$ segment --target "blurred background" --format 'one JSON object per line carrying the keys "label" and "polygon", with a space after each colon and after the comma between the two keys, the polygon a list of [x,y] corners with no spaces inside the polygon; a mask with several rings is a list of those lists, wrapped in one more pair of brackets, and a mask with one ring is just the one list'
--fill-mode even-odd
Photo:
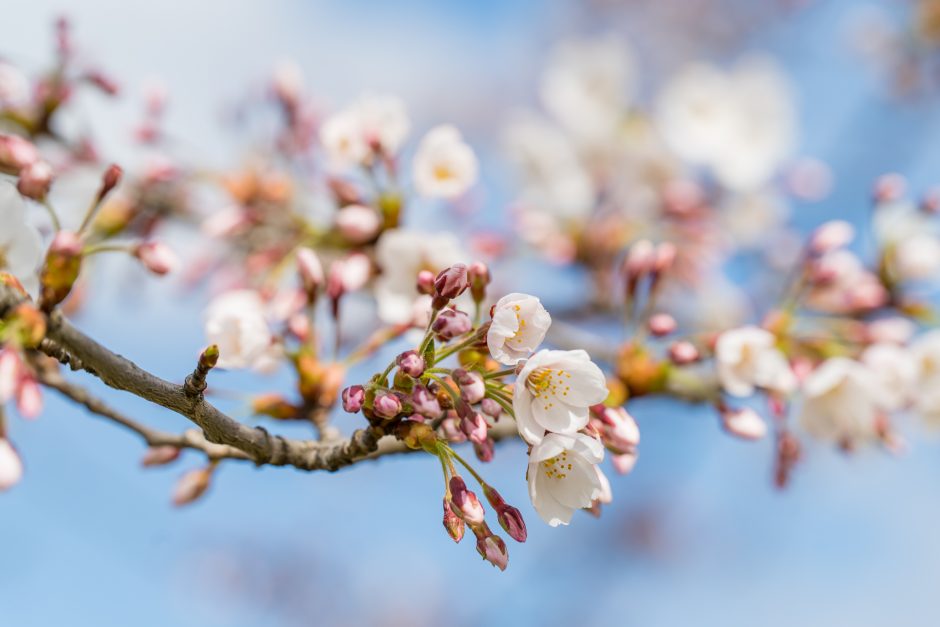
{"label": "blurred background", "polygon": [[[913,444],[902,458],[866,450],[850,457],[811,443],[790,487],[778,492],[771,482],[772,442],[744,443],[723,435],[709,411],[650,399],[630,405],[642,429],[641,459],[632,475],[612,478],[615,501],[598,520],[582,514],[568,527],[551,529],[539,522],[526,497],[521,443],[502,445],[486,472],[529,521],[529,541],[510,547],[510,568],[502,574],[442,533],[437,460],[422,456],[382,460],[332,475],[224,464],[207,499],[178,511],[168,501],[181,467],[141,471],[141,447],[131,436],[50,396],[42,419],[14,425],[28,474],[21,486],[0,498],[0,533],[5,538],[0,579],[0,625],[280,626],[309,625],[796,625],[934,625],[940,608],[933,586],[940,573],[938,473],[940,442],[906,425]],[[69,14],[84,55],[101,62],[122,84],[122,100],[80,102],[74,124],[90,126],[102,140],[102,153],[120,162],[145,84],[159,78],[171,94],[166,123],[191,159],[237,166],[238,152],[224,122],[245,94],[263,89],[274,65],[291,58],[302,68],[306,87],[329,108],[369,91],[396,93],[407,102],[416,130],[447,120],[461,128],[482,159],[482,221],[500,225],[502,208],[513,200],[512,180],[498,144],[511,111],[537,106],[539,76],[551,51],[559,41],[619,35],[632,45],[638,98],[648,97],[670,73],[696,59],[725,64],[753,51],[771,56],[789,78],[799,123],[794,153],[827,165],[832,191],[819,202],[794,203],[792,221],[806,227],[837,216],[857,223],[867,212],[872,180],[888,171],[902,172],[917,190],[938,182],[939,152],[932,2],[832,0],[626,0],[498,2],[231,0],[32,2],[0,4],[0,55],[30,69],[48,61],[54,18]],[[158,281],[126,298],[129,279],[123,275],[98,290],[77,321],[85,331],[164,377],[180,379],[204,341],[199,322],[204,299]],[[571,283],[556,267],[521,267],[549,305],[570,298]],[[115,405],[155,425],[182,430],[184,419],[109,391]],[[223,374],[218,385],[232,390],[277,390],[278,381],[247,374]]]}

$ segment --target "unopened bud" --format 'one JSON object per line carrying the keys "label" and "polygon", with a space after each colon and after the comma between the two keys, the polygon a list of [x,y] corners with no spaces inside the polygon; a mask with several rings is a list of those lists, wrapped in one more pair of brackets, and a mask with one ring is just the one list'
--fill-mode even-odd
{"label": "unopened bud", "polygon": [[470,412],[469,414],[461,418],[460,427],[462,431],[472,442],[480,444],[486,441],[488,432],[488,425],[482,415],[476,412]]}
{"label": "unopened bud", "polygon": [[430,270],[423,270],[418,273],[416,280],[416,288],[419,294],[432,295],[434,292],[434,285],[435,275]]}
{"label": "unopened bud", "polygon": [[357,204],[352,204],[338,210],[335,217],[335,225],[340,234],[349,242],[355,244],[361,244],[373,240],[379,232],[382,225],[381,217],[372,208]]}
{"label": "unopened bud", "polygon": [[683,340],[672,343],[668,350],[669,357],[672,362],[678,365],[684,365],[695,362],[699,359],[699,351],[692,343]]}
{"label": "unopened bud", "polygon": [[879,177],[874,184],[873,195],[875,202],[880,203],[892,202],[902,198],[906,190],[907,184],[906,180],[902,175],[895,173],[889,173]]}
{"label": "unopened bud", "polygon": [[10,174],[17,174],[24,168],[40,159],[39,152],[33,143],[21,137],[14,135],[0,135],[0,169]]}
{"label": "unopened bud", "polygon": [[175,506],[181,506],[186,505],[195,501],[203,495],[210,486],[213,469],[210,465],[209,467],[192,470],[185,473],[178,482],[175,488],[172,501]]}
{"label": "unopened bud", "polygon": [[148,270],[158,275],[164,275],[173,271],[179,266],[179,260],[173,250],[166,245],[160,242],[146,242],[138,245],[134,250],[134,254],[143,264]]}
{"label": "unopened bud", "polygon": [[481,402],[481,411],[495,420],[499,418],[502,415],[503,409],[499,403],[493,399],[489,398],[484,398]]}
{"label": "unopened bud", "polygon": [[456,515],[452,509],[449,500],[445,497],[443,501],[443,507],[444,511],[443,518],[443,524],[448,534],[454,541],[459,543],[463,537],[465,532],[465,524],[462,518]]}
{"label": "unopened bud", "polygon": [[[407,420],[402,421],[397,433],[400,440],[409,448],[413,450],[419,450],[424,449],[434,451],[437,440],[437,437],[430,425],[424,423],[423,420],[414,420],[414,415]],[[417,418],[423,418],[419,414]]]}
{"label": "unopened bud", "polygon": [[402,406],[398,397],[392,394],[383,393],[378,395],[373,402],[373,410],[376,416],[386,419],[391,419],[396,417],[402,410]]}
{"label": "unopened bud", "polygon": [[396,362],[400,371],[414,378],[421,377],[425,369],[425,361],[415,350],[410,350],[397,355]]}
{"label": "unopened bud", "polygon": [[301,247],[297,252],[297,262],[298,270],[303,288],[308,295],[308,299],[312,302],[315,298],[316,292],[324,284],[324,274],[322,266],[318,256],[312,249],[305,247]]}
{"label": "unopened bud", "polygon": [[767,426],[763,419],[751,408],[733,408],[725,407],[720,409],[720,414],[722,425],[727,432],[739,438],[747,440],[758,440],[764,438],[767,432]]}
{"label": "unopened bud", "polygon": [[415,411],[432,419],[436,419],[442,415],[442,410],[438,398],[426,388],[422,386],[416,386],[411,395],[411,404]]}
{"label": "unopened bud", "polygon": [[143,457],[141,462],[143,466],[147,467],[160,466],[173,462],[180,456],[181,452],[180,448],[170,445],[161,445],[159,446],[152,446],[148,448]]}
{"label": "unopened bud", "polygon": [[19,354],[12,348],[8,347],[0,350],[0,406],[13,399],[16,395],[20,380],[23,367]]}
{"label": "unopened bud", "polygon": [[363,386],[359,385],[353,385],[344,389],[342,393],[342,404],[345,411],[349,413],[356,413],[360,411],[363,405],[365,398],[365,392]]}
{"label": "unopened bud", "polygon": [[43,200],[47,195],[52,184],[54,174],[52,168],[47,162],[39,160],[31,163],[20,170],[17,185],[17,190],[24,196],[39,201]]}
{"label": "unopened bud", "polygon": [[46,320],[40,311],[30,303],[21,303],[12,312],[7,321],[7,332],[24,348],[36,348],[45,336],[46,332]]}
{"label": "unopened bud", "polygon": [[656,248],[653,263],[653,272],[660,275],[668,271],[674,263],[678,253],[677,247],[672,242],[662,242]]}
{"label": "unopened bud", "polygon": [[107,168],[102,177],[102,184],[97,195],[97,201],[100,203],[120,182],[123,175],[123,171],[120,166],[113,164]]}
{"label": "unopened bud", "polygon": [[517,542],[525,542],[527,535],[526,527],[521,514],[517,508],[508,505],[496,489],[487,484],[483,488],[485,496],[492,507],[497,512],[500,524],[505,531]]}
{"label": "unopened bud", "polygon": [[851,224],[843,220],[833,220],[825,223],[816,228],[810,238],[809,247],[814,254],[819,255],[844,247],[850,243],[855,237],[855,229]]}
{"label": "unopened bud", "polygon": [[498,536],[494,535],[487,529],[485,534],[481,534],[477,535],[477,543],[476,548],[481,557],[503,571],[505,570],[508,564],[508,552],[504,541]]}
{"label": "unopened bud", "polygon": [[634,453],[640,441],[640,431],[635,419],[622,407],[593,406],[592,411],[597,418],[595,424],[604,445],[614,454]]}
{"label": "unopened bud", "polygon": [[617,455],[613,455],[611,459],[613,467],[618,474],[625,475],[630,473],[636,464],[638,457],[636,452]]}
{"label": "unopened bud", "polygon": [[78,235],[69,231],[60,231],[53,240],[47,253],[41,275],[41,308],[45,311],[49,311],[67,297],[80,273],[82,258],[82,242]]}
{"label": "unopened bud", "polygon": [[662,313],[651,316],[648,322],[648,327],[651,333],[657,337],[662,337],[671,334],[676,330],[677,326],[676,320],[670,315],[665,313]]}
{"label": "unopened bud", "polygon": [[488,437],[480,442],[475,441],[472,443],[475,455],[480,462],[484,463],[488,463],[493,460],[495,452],[495,442],[492,437]]}
{"label": "unopened bud", "polygon": [[475,371],[468,371],[460,368],[453,371],[453,378],[459,387],[461,397],[468,403],[472,405],[481,401],[484,397],[486,392],[484,379],[480,373]]}
{"label": "unopened bud", "polygon": [[477,260],[468,267],[467,274],[471,292],[474,302],[480,303],[485,299],[487,286],[491,280],[491,276],[487,265]]}
{"label": "unopened bud", "polygon": [[432,326],[432,329],[439,339],[446,341],[465,334],[469,332],[472,328],[472,322],[470,318],[466,313],[452,309],[446,309],[437,316]]}
{"label": "unopened bud", "polygon": [[42,410],[43,405],[43,401],[41,389],[36,380],[31,376],[22,376],[19,382],[16,394],[17,410],[24,418],[32,419],[38,417]]}
{"label": "unopened bud", "polygon": [[458,263],[440,272],[435,279],[435,291],[434,293],[436,302],[443,301],[438,308],[443,307],[447,301],[455,298],[464,292],[469,286],[467,278],[467,266],[463,264]]}
{"label": "unopened bud", "polygon": [[484,520],[485,512],[475,493],[467,489],[465,482],[459,475],[454,475],[450,480],[449,485],[451,496],[451,506],[454,512],[466,522],[472,526],[482,524]]}

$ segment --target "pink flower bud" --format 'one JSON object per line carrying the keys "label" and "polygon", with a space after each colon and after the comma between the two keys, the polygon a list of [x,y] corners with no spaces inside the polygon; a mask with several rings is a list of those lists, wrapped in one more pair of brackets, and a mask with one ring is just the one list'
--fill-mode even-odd
{"label": "pink flower bud", "polygon": [[371,263],[366,255],[359,253],[354,253],[345,258],[333,262],[330,267],[327,282],[327,293],[333,300],[338,299],[342,294],[355,291],[363,287],[368,280],[371,273]]}
{"label": "pink flower bud", "polygon": [[123,171],[121,167],[115,164],[111,164],[106,170],[102,177],[102,184],[98,192],[97,197],[99,202],[107,196],[120,182],[123,175]]}
{"label": "pink flower bud", "polygon": [[451,493],[451,506],[455,514],[461,517],[464,521],[472,526],[483,523],[485,514],[484,510],[476,495],[472,491],[468,490],[464,481],[459,475],[454,475],[450,480],[449,485]]}
{"label": "pink flower bud", "polygon": [[455,298],[464,292],[469,286],[467,278],[467,266],[463,264],[458,263],[440,272],[435,279],[435,298],[446,301]]}
{"label": "pink flower bud", "polygon": [[486,441],[488,432],[488,426],[481,413],[472,412],[468,415],[461,418],[460,427],[462,432],[473,442],[481,444]]}
{"label": "pink flower bud", "polygon": [[415,350],[410,350],[400,354],[396,359],[396,363],[402,372],[414,378],[419,378],[424,373],[425,367],[425,361]]}
{"label": "pink flower bud", "polygon": [[23,467],[22,462],[17,452],[8,439],[0,438],[0,492],[8,490],[17,484],[21,480],[23,473]]}
{"label": "pink flower bud", "polygon": [[477,551],[484,559],[503,571],[505,570],[508,564],[508,553],[505,543],[500,537],[491,534],[487,535],[477,535]]}
{"label": "pink flower bud", "polygon": [[305,247],[300,247],[297,252],[297,262],[298,270],[304,290],[310,295],[314,295],[319,288],[324,282],[324,272],[318,256],[312,249]]}
{"label": "pink flower bud", "polygon": [[51,186],[54,174],[51,166],[46,162],[41,160],[32,162],[20,170],[19,177],[17,184],[17,189],[22,195],[35,200],[41,200],[45,198]]}
{"label": "pink flower bud", "polygon": [[146,242],[138,245],[134,250],[134,254],[143,264],[150,271],[159,275],[164,275],[173,271],[179,266],[179,260],[174,251],[164,244],[159,242]]}
{"label": "pink flower bud", "polygon": [[627,453],[619,455],[613,455],[611,459],[613,467],[618,474],[625,475],[630,473],[636,464],[639,454],[635,453]]}
{"label": "pink flower bud", "polygon": [[40,159],[40,155],[35,145],[23,138],[15,135],[0,135],[0,169],[9,171],[17,174],[24,168]]}
{"label": "pink flower bud", "polygon": [[593,406],[592,411],[598,419],[593,421],[604,445],[615,454],[633,453],[640,442],[640,433],[638,425],[631,415],[622,407]]}
{"label": "pink flower bud", "polygon": [[148,448],[141,462],[143,466],[148,467],[165,465],[177,459],[180,455],[181,451],[178,447],[169,445],[162,445],[158,446],[153,446]]}
{"label": "pink flower bud", "polygon": [[360,411],[363,405],[365,398],[365,392],[363,386],[359,385],[353,385],[344,389],[342,393],[342,402],[344,410],[349,413],[356,413]]}
{"label": "pink flower bud", "polygon": [[668,271],[674,263],[678,253],[677,247],[672,242],[662,242],[656,248],[653,263],[653,271],[657,274],[662,274]]}
{"label": "pink flower bud", "polygon": [[747,408],[741,408],[737,409],[725,407],[720,410],[720,415],[723,426],[728,433],[737,437],[747,440],[758,440],[763,438],[767,432],[767,425],[763,420],[753,409]]}
{"label": "pink flower bud", "polygon": [[489,503],[497,513],[500,524],[505,531],[517,542],[525,542],[527,535],[526,527],[521,514],[518,509],[507,504],[495,488],[487,484],[484,487],[484,493]]}
{"label": "pink flower bud", "polygon": [[873,191],[874,200],[879,203],[893,202],[902,198],[906,190],[907,184],[906,180],[902,175],[895,173],[890,173],[881,176],[876,180]]}
{"label": "pink flower bud", "polygon": [[481,401],[485,395],[485,383],[482,375],[475,371],[469,371],[462,369],[457,369],[453,371],[453,377],[460,389],[461,396],[468,404],[475,404]]}
{"label": "pink flower bud", "polygon": [[495,452],[495,441],[490,437],[488,437],[481,442],[472,442],[473,446],[474,452],[478,460],[484,463],[488,463],[493,460]]}
{"label": "pink flower bud", "polygon": [[443,501],[443,507],[444,511],[443,518],[443,524],[448,534],[458,544],[463,537],[465,532],[465,524],[462,518],[456,515],[451,507],[449,500],[445,497]]}
{"label": "pink flower bud", "polygon": [[820,255],[846,246],[854,239],[855,233],[854,227],[848,222],[841,220],[833,220],[823,224],[816,228],[810,238],[809,247],[814,254]]}
{"label": "pink flower bud", "polygon": [[25,418],[34,419],[41,413],[43,405],[42,393],[40,387],[36,381],[32,376],[23,376],[20,380],[16,399],[18,412]]}
{"label": "pink flower bud", "polygon": [[353,204],[340,208],[335,217],[335,225],[340,234],[348,241],[354,244],[359,244],[371,241],[379,232],[381,225],[381,219],[378,213],[372,208],[357,204]]}
{"label": "pink flower bud", "polygon": [[465,334],[471,330],[473,325],[470,318],[466,313],[452,309],[446,309],[437,316],[432,326],[432,329],[439,339],[446,341]]}
{"label": "pink flower bud", "polygon": [[56,234],[51,243],[46,256],[41,276],[41,306],[44,311],[49,311],[67,297],[79,275],[82,261],[82,241],[76,233],[63,230]]}
{"label": "pink flower bud", "polygon": [[641,240],[634,243],[628,251],[623,266],[623,271],[628,280],[635,281],[653,270],[656,259],[656,253],[654,245],[648,240]]}
{"label": "pink flower bud", "polygon": [[676,320],[670,315],[665,313],[662,313],[651,316],[648,322],[648,327],[651,333],[657,337],[662,337],[671,334],[676,330],[677,326]]}
{"label": "pink flower bud", "polygon": [[496,420],[502,415],[503,409],[498,402],[490,398],[484,398],[481,402],[481,408],[482,412]]}
{"label": "pink flower bud", "polygon": [[22,364],[18,353],[11,348],[6,348],[0,351],[0,406],[14,398],[18,389],[20,380]]}
{"label": "pink flower bud", "polygon": [[401,403],[397,396],[391,394],[383,393],[376,396],[373,403],[373,410],[376,416],[386,419],[390,419],[394,418],[400,413],[402,408]]}
{"label": "pink flower bud", "polygon": [[212,476],[212,467],[207,467],[188,471],[182,476],[175,487],[172,500],[175,506],[182,506],[194,502],[204,494],[210,485]]}
{"label": "pink flower bud", "polygon": [[491,282],[491,277],[488,267],[483,262],[477,261],[468,266],[467,275],[473,300],[478,303],[482,302],[485,298],[487,285]]}
{"label": "pink flower bud", "polygon": [[670,360],[677,365],[685,365],[697,361],[700,355],[698,349],[691,343],[687,341],[677,341],[670,345],[668,352]]}
{"label": "pink flower bud", "polygon": [[435,419],[442,415],[442,411],[440,404],[435,395],[430,392],[425,386],[416,386],[411,395],[411,403],[415,411],[430,418]]}
{"label": "pink flower bud", "polygon": [[435,275],[430,270],[423,270],[418,273],[416,280],[416,288],[419,294],[432,295],[434,292],[434,285]]}
{"label": "pink flower bud", "polygon": [[465,434],[460,430],[459,423],[459,419],[452,416],[449,416],[442,421],[440,429],[441,430],[441,434],[448,442],[455,443],[465,442],[467,438]]}

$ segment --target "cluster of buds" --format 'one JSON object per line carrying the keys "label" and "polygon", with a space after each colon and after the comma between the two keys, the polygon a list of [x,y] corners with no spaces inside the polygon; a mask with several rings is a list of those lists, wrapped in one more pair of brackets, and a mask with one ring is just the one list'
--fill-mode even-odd
{"label": "cluster of buds", "polygon": [[17,176],[17,189],[24,196],[39,201],[44,200],[53,182],[54,174],[52,166],[42,158],[38,150],[32,142],[19,136],[0,134],[0,171]]}
{"label": "cluster of buds", "polygon": [[[476,539],[476,548],[481,557],[501,570],[505,570],[508,563],[508,552],[505,541],[491,530],[485,520],[485,510],[475,493],[468,489],[464,480],[459,474],[453,474],[449,479],[444,499],[444,513],[443,524],[447,532],[454,541],[459,543],[465,534],[465,528],[469,527]],[[525,523],[518,509],[507,504],[499,493],[491,486],[485,483],[480,484],[490,505],[496,513],[499,524],[510,537],[520,543],[525,542],[527,535]]]}
{"label": "cluster of buds", "polygon": [[621,474],[628,474],[634,467],[638,458],[638,447],[640,440],[640,431],[635,419],[622,407],[610,407],[602,404],[592,406],[589,427],[600,439],[607,450],[611,452],[613,465],[616,471]]}

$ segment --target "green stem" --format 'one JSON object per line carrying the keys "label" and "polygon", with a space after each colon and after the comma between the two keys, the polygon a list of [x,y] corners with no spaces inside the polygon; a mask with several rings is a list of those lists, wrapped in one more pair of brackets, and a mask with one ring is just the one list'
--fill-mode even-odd
{"label": "green stem", "polygon": [[465,467],[468,471],[482,487],[486,487],[488,485],[482,477],[458,454],[448,445],[446,451],[447,449],[448,454],[458,461],[461,465]]}
{"label": "green stem", "polygon": [[501,370],[484,374],[484,379],[490,379],[497,378],[510,375],[515,374],[516,370],[515,366]]}
{"label": "green stem", "polygon": [[42,205],[47,211],[53,224],[54,230],[57,232],[61,230],[61,222],[56,211],[48,199],[44,198],[41,203]]}

